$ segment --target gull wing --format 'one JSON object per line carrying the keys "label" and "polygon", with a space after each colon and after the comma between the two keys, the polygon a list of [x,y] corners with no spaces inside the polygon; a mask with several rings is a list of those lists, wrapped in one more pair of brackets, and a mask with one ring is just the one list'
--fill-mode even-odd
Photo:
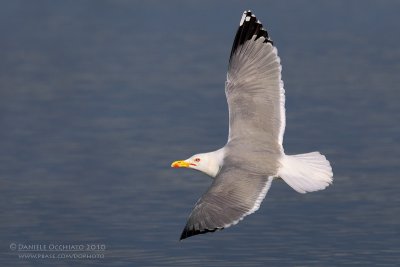
{"label": "gull wing", "polygon": [[268,190],[270,188],[273,177],[268,178],[262,175],[256,174],[249,174],[248,171],[232,167],[223,167],[206,193],[199,199],[190,215],[186,225],[181,235],[180,240],[184,239],[194,235],[221,230],[237,223],[246,216],[254,212],[258,209]]}
{"label": "gull wing", "polygon": [[272,152],[283,153],[282,143],[285,126],[285,93],[281,76],[281,68],[280,59],[277,54],[277,49],[273,46],[273,42],[269,38],[267,32],[262,25],[250,11],[245,11],[236,34],[230,57],[225,89],[229,110],[229,133],[228,142],[244,140],[261,144],[268,147]]}

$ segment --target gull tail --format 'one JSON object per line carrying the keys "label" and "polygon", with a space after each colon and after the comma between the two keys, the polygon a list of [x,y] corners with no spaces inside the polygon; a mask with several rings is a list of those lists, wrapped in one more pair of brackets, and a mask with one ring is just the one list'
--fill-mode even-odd
{"label": "gull tail", "polygon": [[332,169],[328,160],[318,152],[311,152],[311,153],[292,155],[283,155],[280,160],[281,166],[278,172],[278,176],[283,179],[286,183],[299,193],[304,193],[322,190],[331,184],[333,180],[333,176]]}

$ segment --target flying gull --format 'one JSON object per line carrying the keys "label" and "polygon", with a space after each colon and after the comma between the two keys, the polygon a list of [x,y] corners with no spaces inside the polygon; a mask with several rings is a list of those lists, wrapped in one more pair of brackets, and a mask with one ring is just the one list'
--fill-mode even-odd
{"label": "flying gull", "polygon": [[229,134],[227,143],[224,147],[212,152],[196,154],[187,159],[173,162],[171,166],[176,168],[180,167],[191,168],[202,172],[212,177],[214,181],[205,193],[197,202],[180,237],[181,240],[194,235],[220,230],[236,224],[246,216],[258,210],[273,180],[280,178],[300,194],[324,189],[332,183],[333,175],[329,161],[318,152],[294,155],[285,155],[282,143],[285,127],[285,92],[281,78],[281,64],[275,46],[260,22],[251,11],[245,11],[242,17],[235,37],[230,56],[225,91],[229,109]]}

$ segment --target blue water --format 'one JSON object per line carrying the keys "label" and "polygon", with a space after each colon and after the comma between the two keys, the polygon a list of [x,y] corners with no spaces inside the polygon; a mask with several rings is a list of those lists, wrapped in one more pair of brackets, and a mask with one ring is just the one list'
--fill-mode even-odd
{"label": "blue water", "polygon": [[[1,1],[0,9],[0,266],[74,265],[133,266],[397,266],[400,262],[400,123],[400,68],[399,1],[282,1],[273,3],[230,1],[148,1]],[[225,144],[227,135],[227,107],[223,89],[229,51],[243,10],[251,8],[269,30],[281,56],[287,99],[287,124],[284,142],[286,154],[294,154],[319,150],[330,160],[334,171],[334,184],[324,191],[303,195],[297,193],[282,182],[274,182],[259,211],[232,228],[211,234],[197,236],[178,242],[179,236],[193,205],[212,181],[200,172],[170,169],[171,161],[219,148]],[[106,246],[101,259],[22,259],[18,245],[97,244]]]}

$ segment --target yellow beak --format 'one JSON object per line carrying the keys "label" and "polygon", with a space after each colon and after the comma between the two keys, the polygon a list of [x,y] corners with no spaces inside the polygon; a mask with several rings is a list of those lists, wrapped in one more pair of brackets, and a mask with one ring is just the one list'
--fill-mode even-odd
{"label": "yellow beak", "polygon": [[178,160],[180,161],[174,161],[171,165],[171,167],[176,168],[181,168],[183,167],[188,168],[190,165],[191,164],[183,160]]}

